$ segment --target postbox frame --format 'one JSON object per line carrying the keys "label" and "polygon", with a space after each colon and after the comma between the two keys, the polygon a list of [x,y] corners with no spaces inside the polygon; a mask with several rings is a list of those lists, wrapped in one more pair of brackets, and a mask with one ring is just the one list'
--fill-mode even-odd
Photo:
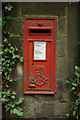
{"label": "postbox frame", "polygon": [[[56,18],[50,17],[52,18],[47,18],[37,17],[39,18],[33,17],[25,17],[24,20],[24,79],[23,90],[24,94],[55,94],[55,74],[56,60]],[[44,89],[36,90],[35,88],[35,92],[33,89],[31,90],[28,89],[28,78],[29,70],[28,72],[29,67],[28,64],[29,64],[28,60],[28,56],[27,58],[26,55],[29,56],[29,52],[27,51],[29,48],[29,41],[33,41],[34,39],[35,38],[31,39],[33,38],[28,39],[26,33],[26,31],[29,32],[29,29],[26,29],[26,23],[27,25],[26,20],[54,20],[54,43],[53,53],[51,52],[52,55],[54,52],[54,55],[53,62],[54,60],[53,64],[55,65],[51,66],[51,72],[52,70],[54,75],[51,76],[51,81],[52,79],[51,84],[51,89],[49,90],[50,89],[44,90],[46,89],[42,90]],[[53,41],[53,39],[47,39],[46,42],[46,60],[47,62],[47,45],[48,43],[47,42],[52,41]],[[42,39],[38,39],[38,42],[39,41],[43,40]],[[45,41],[45,39],[44,37],[43,41]],[[45,61],[45,60],[39,60],[41,61]],[[35,52],[33,51],[32,51],[33,53]],[[38,61],[36,60],[35,60],[33,61]],[[35,39],[36,40],[37,42],[37,39]],[[36,28],[38,28],[37,26]]]}

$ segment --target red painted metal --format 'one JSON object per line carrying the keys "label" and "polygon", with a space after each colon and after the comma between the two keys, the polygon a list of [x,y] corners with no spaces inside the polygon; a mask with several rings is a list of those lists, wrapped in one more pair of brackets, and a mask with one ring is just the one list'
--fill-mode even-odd
{"label": "red painted metal", "polygon": [[[55,67],[56,51],[55,53],[56,47],[56,18],[29,18],[25,17],[24,20],[24,94],[55,94]],[[39,41],[46,42],[46,59],[44,60],[35,60],[34,57],[34,43],[35,41]]]}

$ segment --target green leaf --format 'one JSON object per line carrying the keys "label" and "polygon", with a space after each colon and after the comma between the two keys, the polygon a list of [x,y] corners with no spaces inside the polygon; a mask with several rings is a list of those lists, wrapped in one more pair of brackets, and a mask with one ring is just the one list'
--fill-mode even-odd
{"label": "green leaf", "polygon": [[14,109],[12,109],[10,111],[12,115],[14,113]]}
{"label": "green leaf", "polygon": [[72,86],[71,91],[75,90],[75,87],[73,87]]}
{"label": "green leaf", "polygon": [[80,96],[80,92],[76,95],[79,96]]}
{"label": "green leaf", "polygon": [[18,51],[18,49],[15,45],[15,50]]}
{"label": "green leaf", "polygon": [[74,106],[74,110],[77,110],[78,108],[78,106]]}
{"label": "green leaf", "polygon": [[1,61],[4,61],[6,59],[2,58],[1,57]]}
{"label": "green leaf", "polygon": [[77,79],[75,77],[75,79],[72,83],[73,86],[77,86]]}
{"label": "green leaf", "polygon": [[14,95],[16,95],[16,92],[14,91],[11,93]]}
{"label": "green leaf", "polygon": [[73,111],[73,116],[77,115],[76,114],[76,111]]}
{"label": "green leaf", "polygon": [[23,109],[18,106],[17,109],[19,111],[21,111]]}
{"label": "green leaf", "polygon": [[3,33],[4,31],[4,34],[7,34],[7,30],[4,29]]}
{"label": "green leaf", "polygon": [[14,114],[18,114],[16,115],[21,116],[23,115],[23,112],[20,110],[22,110],[18,105],[17,110],[15,107],[14,112]]}
{"label": "green leaf", "polygon": [[5,74],[6,77],[8,73],[7,72],[3,73]]}
{"label": "green leaf", "polygon": [[3,27],[6,23],[6,21],[2,21],[2,25]]}
{"label": "green leaf", "polygon": [[8,20],[11,19],[11,16],[6,16],[6,17]]}
{"label": "green leaf", "polygon": [[78,66],[75,66],[76,71],[78,68]]}
{"label": "green leaf", "polygon": [[12,107],[7,107],[6,111],[7,111]]}
{"label": "green leaf", "polygon": [[3,54],[3,51],[0,51],[0,54]]}
{"label": "green leaf", "polygon": [[71,78],[67,78],[66,80],[65,78],[65,83],[69,84],[71,82]]}
{"label": "green leaf", "polygon": [[16,63],[14,62],[13,60],[10,64],[11,65]]}
{"label": "green leaf", "polygon": [[6,85],[7,89],[9,86],[10,85]]}
{"label": "green leaf", "polygon": [[5,105],[6,111],[8,111],[11,107],[7,105]]}
{"label": "green leaf", "polygon": [[15,104],[11,104],[11,107],[14,108],[15,106]]}
{"label": "green leaf", "polygon": [[2,44],[0,42],[0,47],[2,47]]}
{"label": "green leaf", "polygon": [[17,56],[16,54],[17,58],[21,58],[20,57],[19,53]]}
{"label": "green leaf", "polygon": [[11,11],[12,8],[14,8],[10,5],[6,6],[5,7],[6,12],[7,11]]}
{"label": "green leaf", "polygon": [[12,44],[8,43],[9,46],[12,46],[10,45]]}
{"label": "green leaf", "polygon": [[17,57],[17,55],[15,54],[13,54],[13,59]]}
{"label": "green leaf", "polygon": [[7,67],[9,67],[9,64],[7,64]]}
{"label": "green leaf", "polygon": [[9,72],[13,71],[12,70],[12,68],[9,68]]}
{"label": "green leaf", "polygon": [[13,35],[11,32],[9,36],[12,37]]}
{"label": "green leaf", "polygon": [[75,70],[76,70],[80,71],[80,67],[76,66],[75,65]]}
{"label": "green leaf", "polygon": [[5,58],[9,58],[10,57],[5,55]]}
{"label": "green leaf", "polygon": [[6,38],[5,37],[4,42],[8,43],[8,39]]}
{"label": "green leaf", "polygon": [[80,75],[80,71],[77,71],[76,69],[75,74],[79,79]]}
{"label": "green leaf", "polygon": [[10,49],[13,49],[13,46],[11,46]]}
{"label": "green leaf", "polygon": [[68,114],[67,112],[66,117],[69,118],[70,116],[69,112]]}
{"label": "green leaf", "polygon": [[13,80],[14,79],[9,79],[9,82],[12,82]]}
{"label": "green leaf", "polygon": [[23,101],[24,99],[25,98],[21,97],[20,96],[19,101]]}
{"label": "green leaf", "polygon": [[11,98],[14,99],[15,99],[15,96],[12,95]]}
{"label": "green leaf", "polygon": [[20,57],[20,62],[24,62],[24,61],[23,57]]}
{"label": "green leaf", "polygon": [[18,105],[22,103],[24,98],[19,98],[19,100],[17,100],[16,99],[15,104]]}

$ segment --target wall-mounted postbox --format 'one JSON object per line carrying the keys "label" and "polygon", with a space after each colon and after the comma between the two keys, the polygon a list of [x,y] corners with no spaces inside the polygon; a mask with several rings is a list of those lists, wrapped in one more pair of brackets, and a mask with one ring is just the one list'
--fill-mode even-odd
{"label": "wall-mounted postbox", "polygon": [[56,37],[56,19],[54,18],[25,18],[24,21],[24,93],[27,94],[55,94],[55,53],[56,41],[55,43]]}

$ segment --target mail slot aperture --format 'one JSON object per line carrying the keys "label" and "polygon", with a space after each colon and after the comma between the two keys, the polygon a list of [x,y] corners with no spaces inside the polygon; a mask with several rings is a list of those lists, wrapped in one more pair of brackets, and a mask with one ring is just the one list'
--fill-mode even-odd
{"label": "mail slot aperture", "polygon": [[51,35],[51,29],[47,28],[49,29],[43,28],[32,28],[30,29],[29,30],[29,35],[37,35],[35,36],[40,35],[40,36],[43,35]]}
{"label": "mail slot aperture", "polygon": [[24,94],[55,94],[55,61],[56,55],[55,51],[56,45],[56,19],[54,18],[37,18],[31,17],[33,18],[25,18],[24,25]]}

